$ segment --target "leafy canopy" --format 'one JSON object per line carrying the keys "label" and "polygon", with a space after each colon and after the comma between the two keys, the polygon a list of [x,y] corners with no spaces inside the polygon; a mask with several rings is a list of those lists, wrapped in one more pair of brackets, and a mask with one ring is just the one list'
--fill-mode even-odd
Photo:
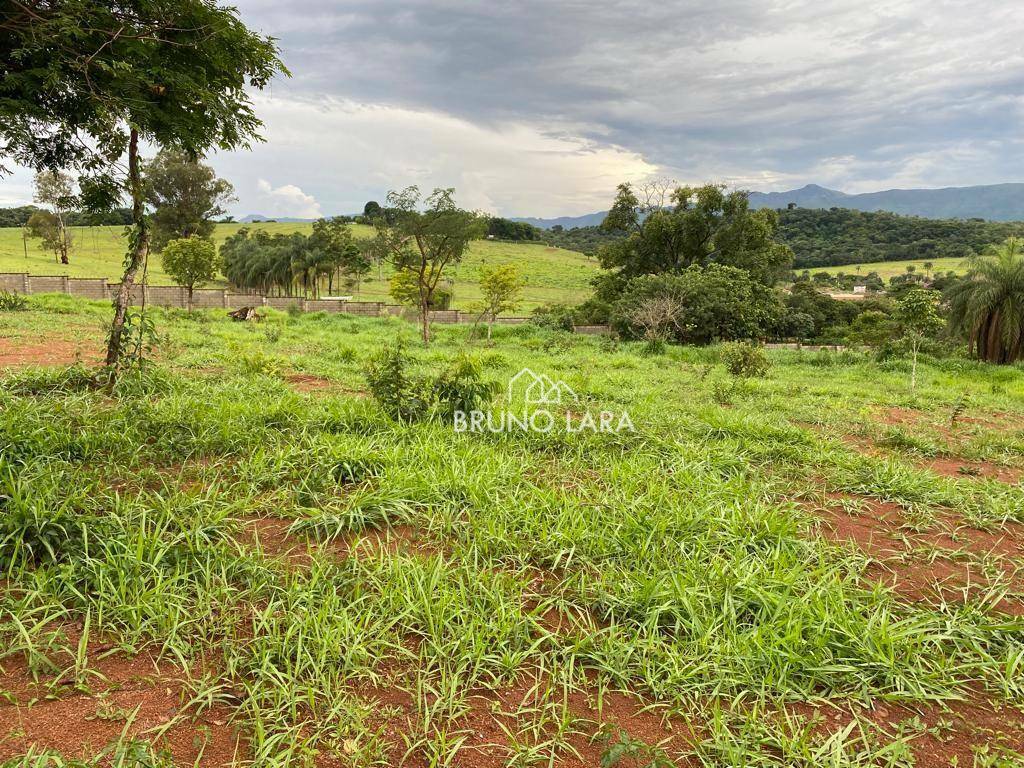
{"label": "leafy canopy", "polygon": [[598,256],[602,266],[614,272],[606,283],[605,298],[625,282],[641,275],[679,273],[691,266],[705,266],[713,263],[744,269],[760,282],[771,285],[791,263],[792,255],[787,247],[775,242],[778,220],[776,212],[765,209],[750,211],[746,194],[741,192],[725,193],[723,187],[709,184],[702,187],[672,186],[670,182],[655,182],[635,191],[630,184],[621,184],[614,202],[602,226],[605,230],[625,233],[625,237],[601,247]]}
{"label": "leafy canopy", "polygon": [[207,283],[215,277],[217,269],[217,258],[216,249],[212,241],[197,237],[172,240],[166,244],[161,255],[163,269],[177,284],[187,287],[190,291],[195,287]]}
{"label": "leafy canopy", "polygon": [[102,3],[91,0],[24,0],[9,4],[0,22],[0,59],[3,69],[0,85],[0,154],[35,169],[77,169],[88,174],[82,192],[94,206],[120,197],[113,177],[119,160],[128,147],[127,126],[134,128],[142,139],[163,147],[176,147],[198,156],[211,147],[230,149],[249,146],[261,124],[253,111],[246,87],[263,88],[277,73],[286,73],[273,39],[252,33],[244,26],[234,8],[222,7],[212,0],[114,0]]}
{"label": "leafy canopy", "polygon": [[145,168],[147,203],[155,209],[151,217],[153,248],[159,250],[169,241],[176,238],[202,237],[207,238],[212,235],[215,227],[214,218],[225,213],[224,205],[234,200],[233,187],[228,181],[218,178],[211,167],[196,160],[183,151],[175,149],[163,149]]}
{"label": "leafy canopy", "polygon": [[998,363],[1010,363],[1024,357],[1024,250],[1024,241],[1010,237],[1003,246],[991,248],[985,255],[968,260],[969,272],[965,279],[952,285],[946,293],[950,308],[950,321],[952,330],[967,337],[970,348],[983,360]]}

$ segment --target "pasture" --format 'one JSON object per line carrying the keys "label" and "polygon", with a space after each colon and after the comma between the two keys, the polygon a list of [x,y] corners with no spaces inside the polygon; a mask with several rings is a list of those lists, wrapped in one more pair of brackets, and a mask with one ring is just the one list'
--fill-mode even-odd
{"label": "pasture", "polygon": [[[454,280],[454,307],[465,308],[471,302],[480,298],[478,283],[480,266],[513,262],[519,265],[526,281],[522,294],[524,310],[551,303],[580,303],[591,291],[590,280],[600,272],[596,260],[580,253],[538,244],[520,244],[480,240],[472,244],[462,263],[446,271],[446,277]],[[105,226],[101,227],[72,227],[74,247],[69,266],[56,263],[52,252],[43,250],[38,239],[23,240],[21,228],[0,228],[0,271],[25,272],[42,275],[68,275],[74,277],[105,277],[118,282],[123,274],[122,264],[126,249],[123,227]],[[386,263],[380,273],[375,267],[353,296],[364,301],[390,301],[388,280],[393,269]],[[274,233],[310,232],[311,224],[261,223],[257,224],[218,224],[213,238],[218,244],[242,227]],[[159,254],[151,254],[147,274],[151,284],[169,284],[173,281],[162,271]],[[369,238],[372,234],[372,227],[352,225],[357,238]],[[223,287],[225,283],[222,277],[209,287]]]}
{"label": "pasture", "polygon": [[[0,567],[0,760],[5,768],[94,765],[425,766],[977,766],[1020,766],[1024,741],[1024,371],[958,359],[924,360],[917,392],[908,389],[908,363],[855,353],[772,352],[767,376],[737,380],[722,369],[717,348],[674,348],[646,357],[639,345],[520,326],[496,328],[493,347],[467,341],[467,327],[437,327],[434,347],[416,348],[414,327],[399,320],[269,312],[261,323],[231,323],[219,312],[152,311],[160,335],[154,363],[108,391],[94,388],[76,359],[93,360],[101,347],[107,304],[33,296],[26,311],[0,313]],[[576,396],[554,407],[573,424],[587,411],[629,411],[634,432],[457,433],[447,421],[396,422],[369,396],[363,371],[371,356],[397,336],[406,339],[418,370],[439,372],[467,353],[501,389],[523,366],[566,383]]]}
{"label": "pasture", "polygon": [[810,269],[811,273],[822,272],[832,274],[843,273],[849,275],[866,275],[872,272],[877,272],[882,279],[887,281],[894,276],[904,274],[908,266],[912,265],[918,274],[929,275],[929,270],[924,267],[925,263],[932,263],[930,274],[944,274],[950,271],[960,274],[966,273],[965,260],[961,258],[937,258],[930,260],[893,261],[856,264]]}

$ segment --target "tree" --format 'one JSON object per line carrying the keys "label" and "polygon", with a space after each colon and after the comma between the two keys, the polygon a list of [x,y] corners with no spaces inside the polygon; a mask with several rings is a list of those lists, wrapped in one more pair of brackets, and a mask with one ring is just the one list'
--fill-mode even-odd
{"label": "tree", "polygon": [[84,205],[91,209],[109,209],[125,196],[131,201],[132,227],[124,275],[114,300],[114,312],[107,344],[106,365],[113,376],[122,360],[122,342],[132,288],[150,247],[150,228],[144,212],[145,192],[140,163],[140,141],[181,150],[198,157],[213,147],[228,150],[251,145],[261,124],[252,108],[247,88],[263,89],[277,73],[286,73],[273,39],[254,34],[245,27],[234,8],[217,5],[216,0],[167,0],[156,4],[136,0],[60,0],[21,0],[8,4],[0,21],[0,50],[4,74],[0,84],[0,156],[37,170],[77,170]]}
{"label": "tree", "polygon": [[479,284],[482,296],[481,307],[481,315],[487,319],[487,339],[490,340],[492,335],[492,327],[498,315],[504,312],[515,311],[519,303],[519,296],[524,284],[518,269],[513,263],[491,267],[481,267]]}
{"label": "tree", "polygon": [[712,263],[706,267],[692,266],[677,274],[647,275],[632,280],[613,307],[611,320],[616,329],[626,337],[642,337],[644,329],[634,322],[635,311],[652,297],[670,297],[680,308],[679,318],[672,328],[672,337],[679,343],[706,344],[716,341],[763,338],[779,328],[783,315],[783,307],[775,290],[753,279],[746,270]]}
{"label": "tree", "polygon": [[68,224],[69,213],[77,204],[73,180],[68,174],[58,171],[41,171],[35,175],[33,201],[49,207],[49,215],[44,217],[33,215],[28,224],[33,234],[42,238],[44,246],[52,250],[61,264],[68,265],[72,244],[72,240]]}
{"label": "tree", "polygon": [[217,269],[217,258],[216,249],[212,241],[198,237],[188,237],[169,241],[164,247],[161,256],[163,269],[175,282],[187,289],[187,311],[192,310],[194,288],[210,281],[215,277]]}
{"label": "tree", "polygon": [[967,337],[970,351],[985,361],[1002,364],[1015,362],[1024,356],[1024,249],[1024,241],[1010,237],[1003,246],[990,248],[985,254],[968,260],[968,275],[947,288],[945,295],[950,305],[950,322],[953,331]]}
{"label": "tree", "polygon": [[903,337],[910,344],[912,357],[911,390],[916,389],[917,377],[918,356],[922,343],[943,328],[944,322],[937,310],[939,295],[935,292],[922,289],[913,289],[906,292],[898,301],[896,307],[895,318],[898,323]]}
{"label": "tree", "polygon": [[383,213],[383,210],[379,203],[371,200],[364,205],[363,214],[367,219],[373,219],[379,216]]}
{"label": "tree", "polygon": [[413,186],[399,192],[391,191],[387,198],[390,216],[375,219],[380,252],[388,254],[396,269],[411,272],[416,278],[416,300],[420,315],[422,340],[426,347],[430,342],[430,326],[429,315],[436,291],[446,268],[461,261],[471,241],[483,236],[486,225],[484,219],[475,213],[459,209],[454,202],[454,189],[436,189],[423,199],[418,188]]}
{"label": "tree", "polygon": [[624,237],[603,246],[597,253],[602,266],[612,272],[599,284],[599,295],[610,301],[629,279],[650,274],[677,274],[691,266],[705,266],[713,263],[744,269],[764,284],[773,284],[791,263],[792,254],[788,247],[775,242],[778,214],[768,209],[750,211],[746,194],[741,192],[725,193],[723,187],[708,184],[702,187],[675,186],[672,182],[660,181],[635,189],[629,184],[620,184],[616,198],[602,225],[605,231],[622,233]]}
{"label": "tree", "polygon": [[224,206],[235,199],[232,185],[225,180],[217,178],[211,167],[196,160],[180,149],[167,148],[160,151],[152,162],[146,164],[144,170],[146,185],[146,202],[155,209],[151,217],[153,249],[159,251],[171,239],[194,237],[210,238],[216,227],[213,219],[226,213]]}
{"label": "tree", "polygon": [[879,347],[891,339],[895,331],[894,322],[890,315],[882,311],[876,310],[868,310],[860,314],[850,323],[850,327],[846,337],[847,343],[853,346]]}

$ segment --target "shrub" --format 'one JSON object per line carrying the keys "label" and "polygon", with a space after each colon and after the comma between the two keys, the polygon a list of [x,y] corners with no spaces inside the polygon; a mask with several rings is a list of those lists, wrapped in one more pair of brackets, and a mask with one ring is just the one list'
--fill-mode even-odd
{"label": "shrub", "polygon": [[673,324],[671,339],[680,343],[707,344],[717,340],[731,340],[763,337],[775,331],[780,324],[783,310],[780,300],[771,288],[754,280],[746,270],[711,263],[707,267],[692,266],[676,274],[646,275],[629,281],[613,309],[612,324],[621,335],[628,338],[642,338],[645,330],[634,321],[638,307],[653,298],[668,297],[680,306],[680,311]]}
{"label": "shrub", "polygon": [[431,416],[441,419],[450,418],[455,411],[478,410],[492,399],[497,390],[496,384],[482,380],[482,370],[478,361],[463,355],[432,381],[427,377],[414,375],[409,372],[410,360],[401,341],[397,341],[373,357],[366,369],[366,377],[372,396],[390,417],[409,422]]}
{"label": "shrub", "polygon": [[479,410],[491,400],[497,392],[496,383],[482,380],[480,363],[464,355],[458,358],[450,368],[437,377],[431,388],[435,416],[450,418],[455,411],[467,412],[474,410]]}
{"label": "shrub", "polygon": [[386,413],[393,418],[403,421],[412,421],[422,417],[426,413],[428,404],[424,395],[423,381],[411,375],[408,370],[410,361],[403,343],[400,339],[388,346],[372,357],[365,370],[366,379],[372,396]]}
{"label": "shrub", "polygon": [[26,296],[16,293],[4,290],[0,292],[0,311],[21,311],[26,309],[28,305],[28,300]]}
{"label": "shrub", "polygon": [[732,376],[741,378],[762,377],[766,375],[770,367],[770,362],[761,348],[751,344],[738,342],[734,342],[723,345],[722,352],[722,360],[726,368]]}
{"label": "shrub", "polygon": [[552,304],[534,308],[531,320],[533,324],[539,327],[552,330],[572,331],[575,324],[574,309],[564,304]]}

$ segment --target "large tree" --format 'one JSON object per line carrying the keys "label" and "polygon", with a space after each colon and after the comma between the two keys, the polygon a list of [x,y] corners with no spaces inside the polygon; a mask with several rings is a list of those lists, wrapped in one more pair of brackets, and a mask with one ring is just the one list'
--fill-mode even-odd
{"label": "large tree", "polygon": [[425,346],[430,344],[430,311],[434,301],[434,295],[447,267],[460,262],[471,241],[482,237],[486,230],[486,220],[475,213],[459,209],[454,202],[454,189],[436,189],[424,199],[416,186],[397,192],[390,192],[387,198],[390,221],[382,217],[375,221],[380,251],[388,254],[397,270],[407,270],[415,276],[422,337]]}
{"label": "large tree", "polygon": [[1012,363],[1024,357],[1024,241],[1011,237],[1004,245],[990,249],[986,254],[970,259],[967,277],[947,288],[946,295],[950,308],[950,323],[953,330],[966,336],[970,348],[980,359],[996,363]]}
{"label": "large tree", "polygon": [[147,203],[155,209],[151,217],[153,249],[160,250],[172,239],[195,237],[208,238],[212,236],[215,226],[213,219],[225,213],[225,205],[235,199],[232,185],[226,180],[217,178],[212,168],[180,149],[164,148],[144,169]]}
{"label": "large tree", "polygon": [[602,266],[611,271],[601,285],[603,298],[612,301],[627,281],[642,275],[679,273],[691,266],[706,266],[713,263],[743,269],[764,284],[773,284],[792,262],[790,248],[775,242],[779,216],[772,210],[750,211],[746,194],[738,191],[726,194],[723,187],[711,184],[700,187],[676,186],[670,181],[648,183],[636,189],[630,184],[620,184],[614,203],[601,226],[607,231],[622,233],[624,237],[602,247],[598,254]]}
{"label": "large tree", "polygon": [[234,8],[218,5],[216,0],[108,0],[8,0],[0,19],[0,156],[37,170],[72,170],[79,173],[82,198],[89,207],[111,207],[126,197],[132,202],[132,233],[122,281],[116,294],[105,362],[113,372],[121,360],[122,340],[133,284],[150,248],[150,231],[144,211],[145,193],[140,152],[142,141],[200,156],[211,148],[230,149],[249,146],[261,124],[253,111],[247,88],[263,88],[277,73],[286,73],[273,40],[248,31]]}

